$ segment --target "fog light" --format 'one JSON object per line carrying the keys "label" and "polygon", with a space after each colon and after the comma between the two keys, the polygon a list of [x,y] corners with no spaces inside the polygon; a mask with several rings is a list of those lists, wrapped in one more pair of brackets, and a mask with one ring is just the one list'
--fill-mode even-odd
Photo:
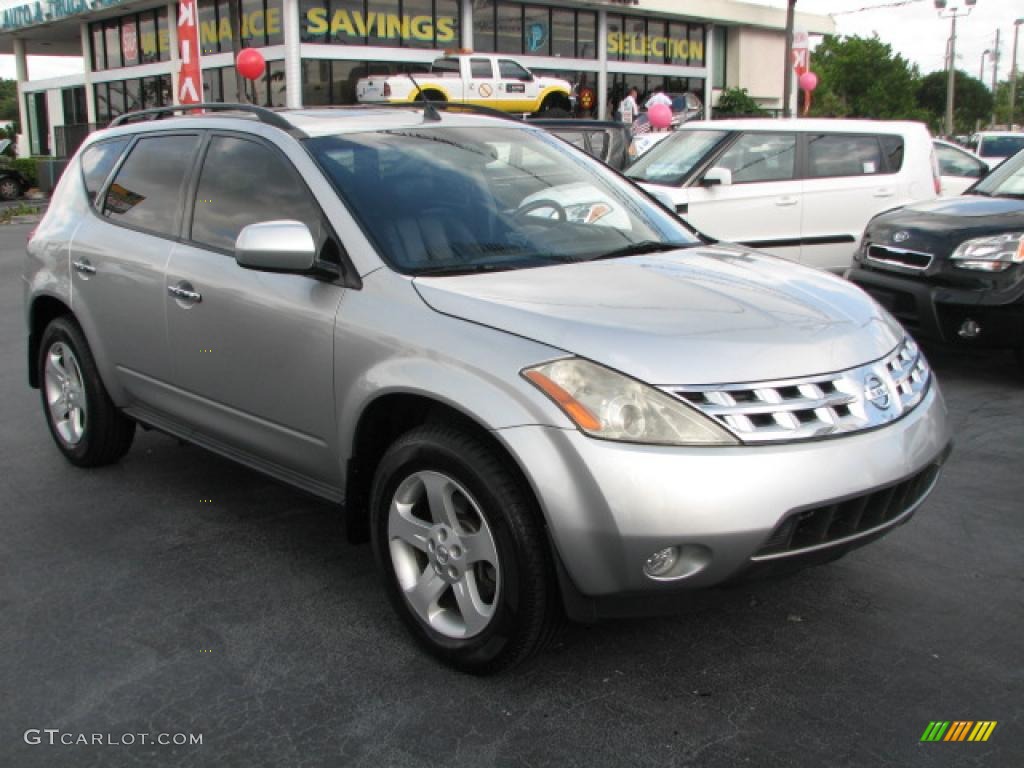
{"label": "fog light", "polygon": [[971,339],[978,337],[981,333],[981,327],[979,323],[971,318],[963,322],[958,331],[958,335],[962,338]]}
{"label": "fog light", "polygon": [[679,547],[673,546],[658,551],[651,555],[647,560],[644,566],[644,571],[647,576],[654,578],[658,578],[663,577],[671,572],[677,563],[679,555]]}

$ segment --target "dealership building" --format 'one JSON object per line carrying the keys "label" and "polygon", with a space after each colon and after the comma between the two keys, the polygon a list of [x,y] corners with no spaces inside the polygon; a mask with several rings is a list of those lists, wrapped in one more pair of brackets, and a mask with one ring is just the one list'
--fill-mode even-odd
{"label": "dealership building", "polygon": [[[725,87],[743,87],[765,108],[778,109],[782,102],[785,11],[732,0],[281,0],[197,0],[204,101],[248,101],[268,106],[293,107],[353,103],[356,80],[369,74],[421,71],[446,50],[461,49],[506,54],[539,73],[559,76],[596,93],[596,113],[606,115],[630,85],[645,93],[658,89],[694,92],[707,104]],[[69,155],[87,134],[124,112],[174,103],[178,72],[177,3],[139,0],[0,0],[0,52],[15,55],[19,95],[20,124],[19,155]],[[232,28],[239,30],[240,46],[259,48],[267,63],[263,76],[254,82],[235,80]],[[42,79],[33,72],[33,55],[78,57],[84,63],[81,74]],[[796,27],[813,35],[834,32],[830,17],[797,12]]]}

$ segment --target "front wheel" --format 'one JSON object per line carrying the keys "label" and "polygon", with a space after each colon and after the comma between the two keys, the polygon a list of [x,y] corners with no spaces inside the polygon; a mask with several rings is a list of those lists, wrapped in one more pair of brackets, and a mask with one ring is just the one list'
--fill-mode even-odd
{"label": "front wheel", "polygon": [[21,183],[16,179],[9,176],[0,179],[0,199],[8,201],[14,200],[20,197],[23,191]]}
{"label": "front wheel", "polygon": [[376,472],[371,497],[373,547],[389,597],[409,630],[423,647],[449,665],[474,674],[491,674],[517,665],[541,648],[557,627],[561,613],[548,544],[532,498],[500,452],[466,430],[429,423],[404,435],[387,450]]}
{"label": "front wheel", "polygon": [[115,462],[125,454],[134,440],[135,422],[122,414],[111,400],[103,384],[85,337],[76,322],[67,316],[52,321],[43,332],[37,364],[43,408],[51,434],[58,448],[71,463],[83,467],[95,467]]}

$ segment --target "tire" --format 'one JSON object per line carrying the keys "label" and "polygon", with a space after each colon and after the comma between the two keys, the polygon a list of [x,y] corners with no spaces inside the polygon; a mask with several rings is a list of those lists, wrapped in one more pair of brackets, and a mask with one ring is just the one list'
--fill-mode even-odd
{"label": "tire", "polygon": [[[376,470],[371,495],[372,545],[388,596],[406,626],[421,646],[446,664],[471,674],[494,674],[519,664],[543,647],[556,632],[562,617],[549,545],[533,499],[499,451],[472,434],[457,427],[428,423],[401,436],[386,452]],[[430,505],[430,497],[448,501]]]}
{"label": "tire", "polygon": [[17,179],[8,176],[0,179],[0,199],[8,201],[15,200],[22,196],[23,191],[21,183]]}
{"label": "tire", "polygon": [[546,117],[550,118],[571,117],[571,103],[569,99],[561,94],[553,94],[546,97],[541,106],[540,111]]}
{"label": "tire", "polygon": [[434,102],[439,102],[443,103],[447,101],[443,93],[435,90],[425,89],[416,94],[414,101],[419,102],[429,101]]}
{"label": "tire", "polygon": [[38,378],[44,413],[52,436],[58,448],[72,464],[82,467],[96,467],[117,462],[131,447],[135,430],[135,422],[123,415],[112,402],[103,384],[87,342],[78,324],[69,316],[54,319],[43,332],[37,363]]}

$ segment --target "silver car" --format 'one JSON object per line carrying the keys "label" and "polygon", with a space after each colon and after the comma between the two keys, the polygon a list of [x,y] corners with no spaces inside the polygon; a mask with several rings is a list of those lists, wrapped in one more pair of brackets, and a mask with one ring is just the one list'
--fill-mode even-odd
{"label": "silver car", "polygon": [[[905,522],[931,491],[951,440],[944,402],[924,356],[900,325],[857,288],[833,276],[702,237],[620,175],[538,128],[427,107],[275,111],[250,107],[158,120],[144,112],[91,136],[69,165],[30,244],[24,273],[29,372],[57,447],[71,463],[88,468],[117,461],[129,448],[137,424],[187,440],[342,505],[352,539],[371,539],[387,593],[415,639],[447,663],[478,674],[507,668],[539,649],[565,614],[577,620],[657,610],[689,590],[833,559]],[[564,194],[582,184],[620,211],[613,225]]]}

